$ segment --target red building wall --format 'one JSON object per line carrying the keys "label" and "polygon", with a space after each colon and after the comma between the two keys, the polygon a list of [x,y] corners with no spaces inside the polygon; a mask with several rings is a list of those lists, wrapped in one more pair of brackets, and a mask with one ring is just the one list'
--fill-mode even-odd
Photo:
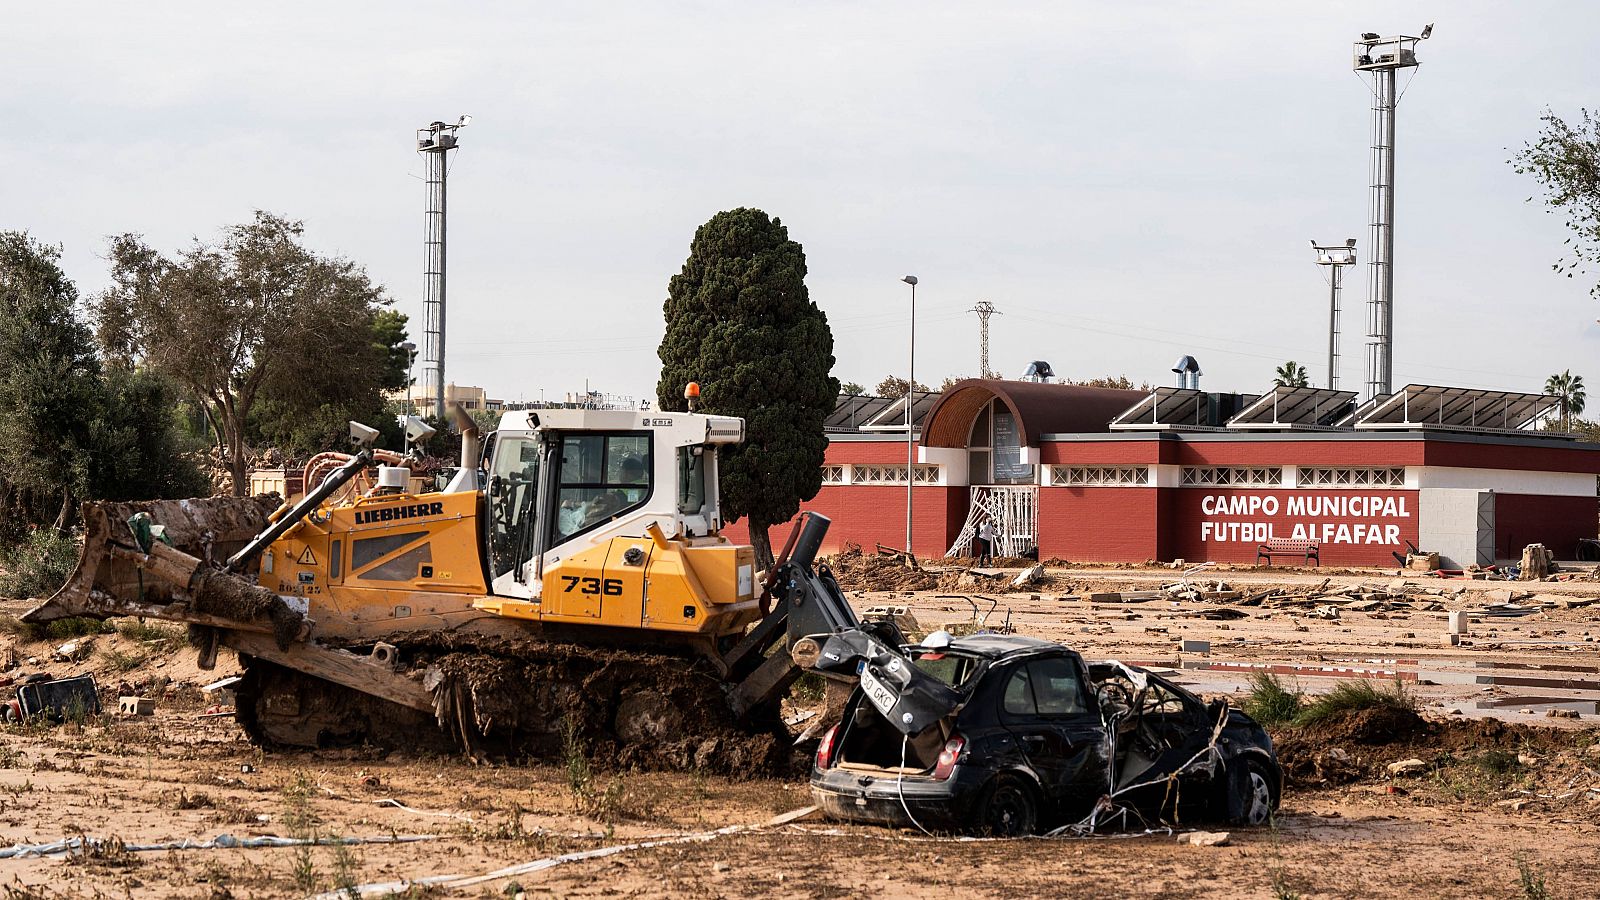
{"label": "red building wall", "polygon": [[1038,490],[1040,559],[1058,558],[1078,562],[1142,561],[1160,557],[1157,525],[1161,490],[1153,488],[1087,487],[1045,487]]}
{"label": "red building wall", "polygon": [[1171,458],[1162,462],[1194,466],[1274,466],[1283,465],[1306,466],[1384,468],[1423,464],[1423,442],[1411,441],[1288,441],[1261,440],[1252,442],[1190,441],[1176,443]]}
{"label": "red building wall", "polygon": [[1495,534],[1497,559],[1519,559],[1523,549],[1529,543],[1542,543],[1554,553],[1557,559],[1575,559],[1578,539],[1597,537],[1597,500],[1593,497],[1552,496],[1497,493],[1495,497]]}
{"label": "red building wall", "polygon": [[1254,562],[1257,548],[1264,538],[1306,538],[1320,541],[1320,561],[1326,565],[1393,565],[1392,551],[1406,552],[1405,541],[1418,541],[1418,491],[1302,490],[1246,490],[1222,488],[1170,488],[1171,499],[1164,527],[1169,557],[1193,561]]}
{"label": "red building wall", "polygon": [[[905,536],[905,485],[829,485],[822,488],[816,498],[801,505],[801,512],[813,511],[830,518],[831,524],[822,548],[823,553],[837,552],[847,543],[854,543],[869,551],[878,543],[897,548],[903,547]],[[966,516],[969,490],[965,487],[918,486],[913,491],[913,532],[914,548],[918,556],[928,558],[942,557],[958,535]],[[780,552],[792,527],[792,523],[768,529],[774,553]],[[726,527],[723,533],[733,541],[748,542],[747,521],[742,519],[737,523]]]}

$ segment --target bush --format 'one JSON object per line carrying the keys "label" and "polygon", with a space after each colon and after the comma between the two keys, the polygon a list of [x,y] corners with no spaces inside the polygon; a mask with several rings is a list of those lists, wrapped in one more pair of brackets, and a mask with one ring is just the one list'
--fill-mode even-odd
{"label": "bush", "polygon": [[50,528],[37,528],[30,531],[17,546],[0,551],[0,596],[20,599],[48,596],[63,586],[75,568],[78,556],[78,546],[71,538],[63,537]]}
{"label": "bush", "polygon": [[1263,670],[1251,674],[1250,680],[1251,689],[1242,706],[1244,711],[1262,725],[1269,726],[1289,723],[1300,713],[1304,700],[1304,692],[1288,690],[1276,676]]}
{"label": "bush", "polygon": [[1294,724],[1301,726],[1317,724],[1344,713],[1377,708],[1386,708],[1415,715],[1419,706],[1414,696],[1398,678],[1389,687],[1381,687],[1373,681],[1357,680],[1342,682],[1327,693],[1314,698],[1295,717]]}
{"label": "bush", "polygon": [[141,619],[127,619],[116,625],[117,632],[127,639],[148,643],[159,642],[175,643],[185,637],[184,629],[179,626],[167,624],[148,623]]}

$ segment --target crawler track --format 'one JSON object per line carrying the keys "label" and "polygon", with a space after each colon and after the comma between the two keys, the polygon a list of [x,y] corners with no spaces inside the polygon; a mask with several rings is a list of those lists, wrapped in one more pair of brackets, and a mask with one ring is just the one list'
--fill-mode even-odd
{"label": "crawler track", "polygon": [[596,762],[607,768],[702,770],[740,776],[778,772],[790,766],[790,750],[774,710],[739,724],[727,706],[724,685],[704,659],[561,643],[426,635],[391,639],[400,649],[407,671],[433,687],[436,715],[402,707],[266,661],[246,658],[247,675],[236,691],[238,720],[252,740],[270,747],[319,747],[367,745],[390,749],[463,752],[484,760],[561,759],[572,739]]}

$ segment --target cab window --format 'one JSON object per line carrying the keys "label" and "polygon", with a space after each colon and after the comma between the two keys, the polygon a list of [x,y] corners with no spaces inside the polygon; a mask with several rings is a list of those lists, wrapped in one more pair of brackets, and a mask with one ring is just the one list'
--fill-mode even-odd
{"label": "cab window", "polygon": [[489,485],[492,516],[491,543],[494,576],[498,577],[531,559],[533,545],[531,523],[536,520],[534,509],[537,495],[540,452],[539,443],[530,436],[515,436],[499,441]]}
{"label": "cab window", "polygon": [[697,515],[703,510],[705,503],[705,495],[704,448],[699,446],[678,448],[679,481],[677,509],[680,515]]}
{"label": "cab window", "polygon": [[650,434],[581,434],[562,437],[559,451],[560,465],[553,545],[599,526],[644,503],[651,493],[653,469]]}

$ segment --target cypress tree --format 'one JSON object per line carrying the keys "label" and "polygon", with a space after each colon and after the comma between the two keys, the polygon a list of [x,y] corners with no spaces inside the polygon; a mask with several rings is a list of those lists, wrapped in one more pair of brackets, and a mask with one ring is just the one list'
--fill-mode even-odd
{"label": "cypress tree", "polygon": [[695,380],[701,387],[700,412],[742,417],[746,423],[746,443],[719,452],[721,508],[725,521],[746,517],[760,567],[769,567],[773,560],[767,528],[788,521],[819,491],[826,439],[822,423],[836,404],[839,382],[830,373],[834,363],[832,335],[825,314],[809,297],[805,284],[806,264],[802,245],[790,239],[782,222],[757,209],[742,208],[718,213],[697,230],[682,271],[671,279],[665,307],[666,331],[658,352],[663,367],[658,385],[659,409],[685,411],[684,385]]}

